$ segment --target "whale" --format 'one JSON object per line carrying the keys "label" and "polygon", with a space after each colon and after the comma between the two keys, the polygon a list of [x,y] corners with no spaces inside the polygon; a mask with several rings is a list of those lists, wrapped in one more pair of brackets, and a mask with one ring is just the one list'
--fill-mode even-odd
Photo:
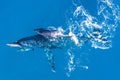
{"label": "whale", "polygon": [[67,47],[66,44],[66,42],[67,44],[69,40],[70,42],[70,37],[61,35],[62,34],[58,35],[58,31],[56,30],[52,30],[40,28],[38,29],[33,30],[38,34],[36,34],[31,36],[25,37],[20,39],[15,42],[7,43],[6,45],[10,47],[15,47],[19,49],[17,50],[21,52],[25,51],[34,50],[34,48],[38,47],[39,48],[43,48],[45,52],[46,56],[48,60],[49,65],[50,63],[51,69],[54,73],[55,71],[56,73],[55,65],[54,56],[51,50],[54,49],[58,48],[61,49],[65,47]]}

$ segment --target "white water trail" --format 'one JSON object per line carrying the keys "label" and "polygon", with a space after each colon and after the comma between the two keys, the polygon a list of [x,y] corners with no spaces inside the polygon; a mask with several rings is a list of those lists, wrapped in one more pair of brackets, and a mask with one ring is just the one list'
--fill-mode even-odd
{"label": "white water trail", "polygon": [[[80,5],[76,3],[80,3],[79,0],[75,1],[77,2],[73,1],[73,4],[75,8],[74,10],[70,12],[72,14],[66,14],[70,17],[67,20],[67,24],[69,27],[69,35],[72,36],[72,39],[75,43],[76,47],[77,47],[81,48],[86,42],[90,43],[89,45],[94,48],[101,49],[103,50],[108,49],[112,47],[112,40],[114,36],[114,31],[115,33],[116,29],[118,26],[120,18],[120,9],[118,5],[113,3],[113,1],[111,0],[98,0],[97,3],[97,12],[96,16],[91,15],[84,7],[84,6],[80,4]],[[67,75],[70,76],[70,73],[75,70],[75,67],[80,64],[76,64],[75,60],[76,56],[74,53],[75,52],[67,52],[69,57],[68,63],[67,66],[68,70]],[[85,66],[80,63],[82,68],[87,69],[88,69],[88,66]],[[71,50],[72,51],[73,47]],[[78,46],[79,45],[81,46]]]}

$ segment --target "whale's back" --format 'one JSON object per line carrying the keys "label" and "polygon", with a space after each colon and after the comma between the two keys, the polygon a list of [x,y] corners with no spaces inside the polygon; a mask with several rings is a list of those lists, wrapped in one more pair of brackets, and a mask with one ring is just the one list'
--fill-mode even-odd
{"label": "whale's back", "polygon": [[29,46],[31,47],[36,46],[40,46],[38,47],[45,46],[48,42],[49,44],[49,40],[43,36],[41,35],[33,35],[35,36],[26,37],[19,40],[16,42],[22,46]]}

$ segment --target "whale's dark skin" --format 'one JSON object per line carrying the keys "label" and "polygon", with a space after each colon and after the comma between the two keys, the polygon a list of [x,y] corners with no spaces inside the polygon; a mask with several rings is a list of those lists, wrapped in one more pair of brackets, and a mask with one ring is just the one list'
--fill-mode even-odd
{"label": "whale's dark skin", "polygon": [[47,38],[41,35],[32,35],[34,36],[27,37],[20,39],[16,42],[18,44],[22,47],[36,47],[47,48],[51,48],[49,49],[53,48],[56,48],[57,46],[56,44],[56,46],[51,44],[51,41]]}

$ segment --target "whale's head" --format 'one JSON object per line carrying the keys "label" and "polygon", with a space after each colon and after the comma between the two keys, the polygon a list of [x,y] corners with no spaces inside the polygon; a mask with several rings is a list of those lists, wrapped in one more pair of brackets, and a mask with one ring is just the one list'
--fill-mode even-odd
{"label": "whale's head", "polygon": [[21,45],[17,42],[12,42],[14,43],[10,43],[6,44],[7,46],[12,47],[18,48],[18,52],[28,51],[31,50],[35,50],[32,48],[28,48]]}
{"label": "whale's head", "polygon": [[14,42],[6,44],[7,46],[12,47],[16,47],[20,48],[22,46],[16,42]]}

